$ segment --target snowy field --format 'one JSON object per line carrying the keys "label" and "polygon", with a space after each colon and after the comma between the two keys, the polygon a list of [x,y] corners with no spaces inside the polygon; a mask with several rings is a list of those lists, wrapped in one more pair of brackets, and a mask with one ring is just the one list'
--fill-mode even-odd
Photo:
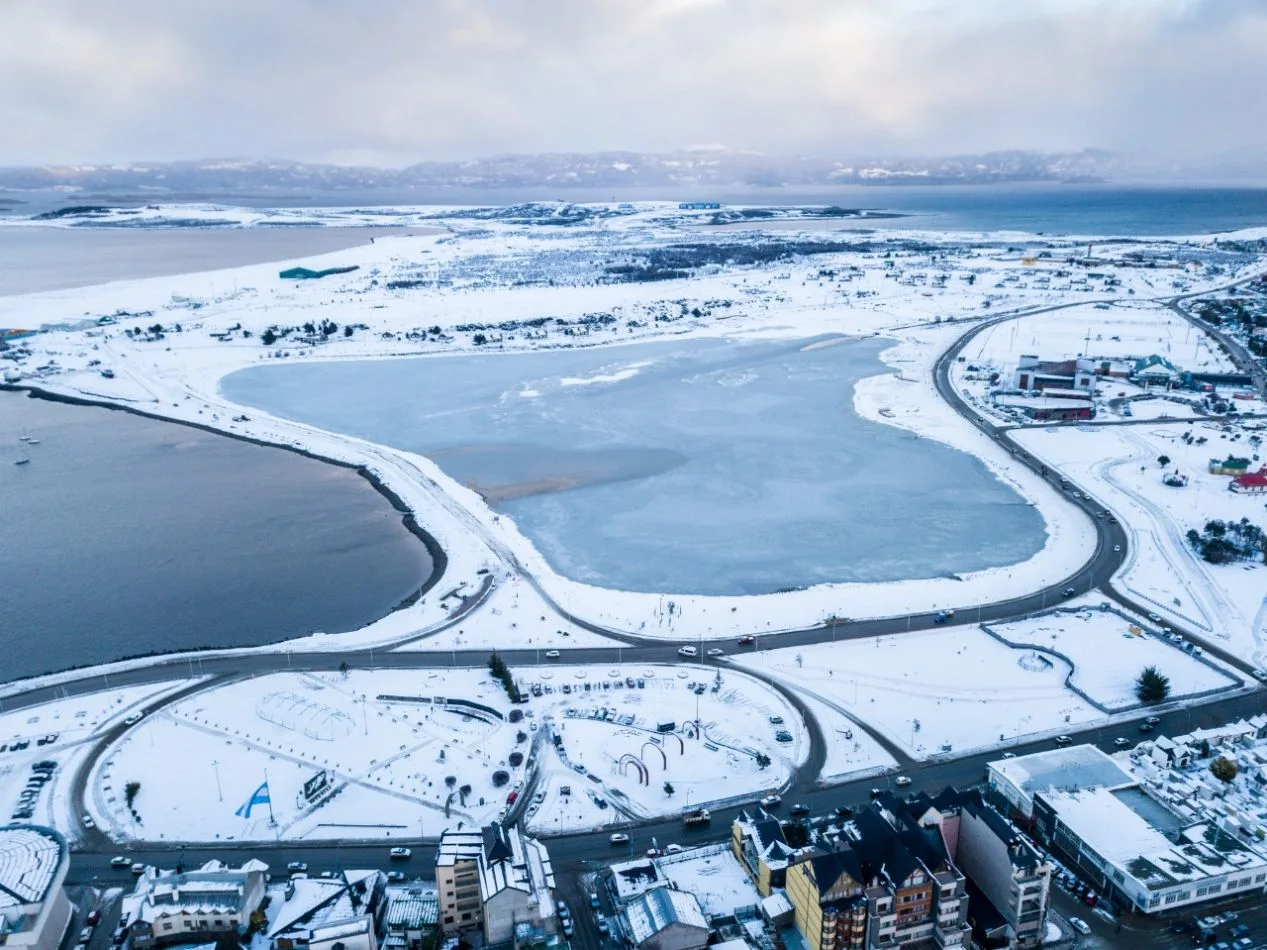
{"label": "snowy field", "polygon": [[[628,665],[621,667],[546,667],[515,670],[530,701],[515,707],[484,670],[366,671],[321,675],[292,673],[263,676],[194,695],[141,722],[104,756],[90,782],[93,813],[102,825],[121,837],[149,840],[230,840],[417,837],[437,835],[446,827],[487,823],[505,813],[509,795],[529,795],[540,782],[542,822],[567,829],[645,817],[782,783],[809,752],[803,725],[779,694],[746,675],[725,671],[715,692],[713,676],[700,672],[701,695],[686,668]],[[304,785],[324,773],[329,793],[311,802],[304,794]],[[781,717],[793,741],[779,743],[769,717]],[[139,786],[130,812],[125,789],[135,781]],[[190,764],[178,772],[166,767],[176,757]],[[755,763],[758,751],[772,760],[764,770]],[[662,734],[657,728],[670,718],[675,726]]]}
{"label": "snowy field", "polygon": [[931,631],[768,651],[734,660],[737,665],[771,676],[807,696],[838,706],[919,759],[993,746],[1100,718],[1102,714],[1064,686],[1067,664],[1033,663],[1033,650],[1010,649],[975,627],[951,627]]}
{"label": "snowy field", "polygon": [[822,730],[826,744],[826,755],[819,778],[820,783],[835,783],[879,773],[897,766],[896,761],[873,736],[844,712],[844,707],[824,698],[822,693],[811,696],[802,691],[799,695]]}
{"label": "snowy field", "polygon": [[[667,625],[660,597],[595,588],[559,577],[514,523],[421,456],[269,416],[225,400],[218,382],[236,369],[273,362],[357,359],[585,346],[673,336],[784,339],[827,334],[882,334],[898,342],[881,356],[893,372],[862,379],[854,388],[854,408],[862,415],[971,452],[1042,512],[1048,530],[1044,551],[1021,564],[958,577],[879,584],[825,585],[758,597],[676,597],[686,623],[718,637],[802,627],[835,615],[863,617],[936,609],[1021,594],[1063,576],[1084,559],[1091,528],[935,396],[930,375],[937,356],[965,327],[957,321],[1102,298],[1132,303],[1095,314],[1131,313],[1144,299],[1224,284],[1262,268],[1254,255],[1216,246],[1213,238],[1095,244],[1097,278],[1061,277],[1055,272],[1087,246],[1073,239],[886,229],[873,234],[784,231],[700,232],[670,204],[643,203],[627,209],[560,207],[570,223],[542,230],[528,215],[473,213],[459,209],[412,209],[399,220],[416,224],[443,210],[446,233],[403,236],[302,261],[308,267],[357,266],[359,270],[318,280],[284,281],[273,264],[0,299],[0,324],[49,328],[27,341],[32,356],[9,370],[11,377],[57,392],[122,404],[366,465],[398,494],[450,555],[450,574],[441,586],[478,585],[481,570],[531,572],[560,607],[608,627],[674,639],[681,626]],[[280,649],[402,642],[444,623],[442,606],[429,600],[350,635],[328,634]],[[660,273],[657,254],[668,243],[691,248],[680,273]],[[1131,331],[1140,343],[1158,333],[1159,306]],[[253,220],[258,213],[199,207],[197,217]],[[1135,266],[1141,256],[1181,262],[1183,270]],[[336,321],[338,333],[307,331],[304,322]],[[189,214],[161,205],[149,214],[163,220]],[[260,342],[271,325],[282,335],[269,347]],[[471,635],[471,644],[499,635],[492,629]],[[1177,326],[1168,341],[1182,349]],[[115,373],[106,380],[93,361]],[[163,326],[161,339],[145,328]]]}
{"label": "snowy field", "polygon": [[1053,651],[1043,657],[1057,666],[1062,665],[1059,655],[1067,658],[1074,664],[1071,683],[1099,704],[1114,709],[1137,705],[1134,687],[1140,671],[1150,665],[1170,679],[1172,698],[1179,699],[1192,694],[1235,688],[1241,680],[1216,661],[1192,656],[1177,644],[1111,610],[1105,611],[1088,606],[1075,610],[1064,610],[1012,623],[987,625],[993,633],[1020,648],[1030,645]]}
{"label": "snowy field", "polygon": [[[1261,433],[1233,424],[1228,431],[1212,422],[1160,423],[1153,425],[1048,428],[1015,433],[1019,443],[1087,489],[1116,515],[1131,535],[1128,557],[1120,576],[1126,592],[1153,606],[1158,613],[1205,636],[1225,641],[1227,649],[1255,665],[1267,661],[1263,638],[1267,633],[1267,567],[1250,561],[1215,566],[1201,560],[1184,538],[1189,529],[1201,530],[1209,519],[1239,521],[1242,517],[1267,528],[1267,507],[1262,496],[1229,492],[1229,476],[1208,473],[1209,460],[1234,455],[1251,458],[1260,453],[1248,438]],[[1187,487],[1170,487],[1162,482],[1163,475],[1177,471],[1188,478]],[[1157,461],[1164,456],[1171,461],[1164,467]]]}
{"label": "snowy field", "polygon": [[[105,690],[0,714],[0,805],[4,820],[50,825],[70,835],[78,825],[78,817],[67,814],[68,802],[65,787],[94,738],[149,701],[188,684],[184,682],[169,683]],[[51,779],[25,802],[22,798],[33,775],[32,765],[43,762],[56,763]]]}

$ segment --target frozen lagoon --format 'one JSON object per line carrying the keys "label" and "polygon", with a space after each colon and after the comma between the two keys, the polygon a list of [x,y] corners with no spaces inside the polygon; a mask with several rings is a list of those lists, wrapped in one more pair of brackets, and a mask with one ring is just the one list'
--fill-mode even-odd
{"label": "frozen lagoon", "polygon": [[285,363],[246,369],[225,378],[221,391],[233,401],[318,427],[429,456],[452,478],[481,492],[497,510],[511,517],[560,575],[597,586],[639,592],[725,595],[766,593],[832,582],[876,582],[961,574],[1021,562],[1039,551],[1047,536],[1041,514],[970,454],[858,416],[851,405],[855,381],[888,370],[877,357],[889,342],[834,337],[795,341],[680,340],[609,347],[350,362]]}

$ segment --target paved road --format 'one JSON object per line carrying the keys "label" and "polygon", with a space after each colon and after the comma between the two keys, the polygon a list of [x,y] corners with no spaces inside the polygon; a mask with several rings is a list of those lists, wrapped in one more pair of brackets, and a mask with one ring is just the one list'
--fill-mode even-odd
{"label": "paved road", "polygon": [[[175,658],[125,672],[89,677],[61,686],[36,689],[5,701],[7,709],[105,688],[154,683],[199,673],[210,679],[192,690],[221,685],[234,678],[291,670],[331,671],[342,667],[419,669],[484,665],[487,650],[397,653],[357,648],[342,653],[262,653]],[[1059,582],[1027,596],[959,609],[958,624],[1017,618],[1061,603],[1068,588],[1080,593],[1100,588],[1133,611],[1148,612],[1115,591],[1110,580],[1124,559],[1128,541],[1126,531],[1108,517],[1095,517],[1105,507],[1083,491],[1081,499],[1061,490],[1058,472],[1045,473],[1053,491],[1081,509],[1095,527],[1098,541],[1087,563]],[[214,842],[200,845],[136,846],[128,854],[138,860],[191,865],[230,851],[251,852],[276,867],[297,859],[309,863],[314,871],[356,864],[384,865],[388,844],[323,844]],[[935,373],[936,389],[960,414],[1042,476],[1046,467],[999,430],[979,418],[950,385],[949,371],[971,340],[985,328],[1004,321],[1087,304],[1080,302],[996,316],[972,326],[939,360]],[[857,621],[836,620],[820,626],[776,635],[778,647],[793,647],[843,639],[856,639],[933,628],[933,613]],[[815,787],[813,780],[825,754],[825,741],[812,716],[808,716],[815,752],[786,795],[819,811],[841,802],[859,803],[876,780],[849,782],[829,789]],[[565,650],[568,663],[650,662],[681,663],[676,644],[621,635],[619,644]],[[981,781],[985,762],[1001,753],[997,751],[919,765],[900,755],[901,768],[913,779],[912,790],[937,789],[948,784],[969,785]],[[1167,716],[1177,732],[1262,711],[1260,691],[1229,697],[1217,697]],[[632,830],[634,847],[644,847],[654,835],[661,845],[676,840],[684,844],[720,837],[739,807],[715,809],[712,830],[685,832],[678,821],[666,820],[645,823]],[[75,879],[126,882],[131,876],[108,865],[117,848],[101,835],[87,836],[73,866]],[[603,836],[590,833],[556,837],[551,847],[557,866],[579,868],[612,856]],[[511,667],[550,663],[539,650],[522,649],[501,651]],[[430,868],[432,848],[412,841],[414,868]],[[1089,728],[1068,733],[1080,741],[1112,742],[1104,729]],[[1185,635],[1207,647],[1209,652],[1244,670],[1246,665],[1186,630]],[[1050,747],[1049,739],[1017,744],[1017,754]],[[89,756],[73,786],[82,800],[85,776],[94,758]],[[120,726],[97,742],[97,755],[115,740]],[[733,640],[695,641],[706,648],[714,643],[735,651]],[[691,661],[706,668],[726,660]],[[582,625],[601,634],[612,633],[589,624]],[[151,713],[171,699],[154,702]]]}

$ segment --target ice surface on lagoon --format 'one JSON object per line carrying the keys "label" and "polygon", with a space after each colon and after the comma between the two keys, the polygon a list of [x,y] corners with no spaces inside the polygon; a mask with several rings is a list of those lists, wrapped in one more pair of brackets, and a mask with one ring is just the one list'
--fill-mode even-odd
{"label": "ice surface on lagoon", "polygon": [[497,509],[510,515],[561,575],[616,590],[720,595],[765,593],[829,582],[898,580],[968,572],[1020,562],[1041,548],[1046,534],[1040,514],[971,455],[858,416],[852,409],[853,384],[860,378],[889,370],[876,358],[886,340],[810,341],[681,340],[610,347],[394,360],[271,365],[237,372],[222,383],[226,397],[285,417],[432,457],[452,477],[481,491]]}

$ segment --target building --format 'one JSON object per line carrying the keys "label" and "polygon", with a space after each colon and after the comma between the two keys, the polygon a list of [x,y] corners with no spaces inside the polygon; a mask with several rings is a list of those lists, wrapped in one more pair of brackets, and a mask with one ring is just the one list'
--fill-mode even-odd
{"label": "building", "polygon": [[249,925],[251,914],[262,905],[267,884],[268,866],[257,860],[251,860],[235,870],[217,861],[211,861],[195,871],[178,873],[151,868],[139,879],[133,893],[123,900],[123,912],[128,920],[130,945],[138,950],[158,944],[212,940],[223,934],[243,934]]}
{"label": "building", "polygon": [[1040,395],[1021,395],[995,394],[993,399],[995,406],[1018,411],[1036,421],[1074,421],[1094,418],[1095,410],[1091,395],[1087,392],[1047,389]]}
{"label": "building", "polygon": [[1096,375],[1094,362],[1083,358],[1058,361],[1045,361],[1034,355],[1021,355],[1013,379],[1013,388],[1025,391],[1043,391],[1049,388],[1088,391],[1094,390]]}
{"label": "building", "polygon": [[65,840],[55,830],[34,826],[9,826],[0,829],[0,945],[28,950],[56,950],[67,928],[73,909],[63,889],[63,883],[69,868],[69,855]]}
{"label": "building", "polygon": [[620,921],[628,942],[640,950],[697,950],[707,945],[710,929],[696,897],[690,893],[665,887],[658,887],[649,890],[626,904],[620,914]]}
{"label": "building", "polygon": [[1267,466],[1256,472],[1248,472],[1233,478],[1229,484],[1229,489],[1235,492],[1251,494],[1267,493]]}
{"label": "building", "polygon": [[526,923],[535,930],[554,931],[557,923],[552,892],[555,885],[553,871],[546,848],[536,840],[525,836],[515,827],[507,828],[494,823],[478,831],[446,831],[442,837],[436,859],[436,875],[439,898],[441,928],[447,934],[481,927],[487,942],[500,943],[514,938],[517,925]]}
{"label": "building", "polygon": [[829,850],[816,850],[787,869],[786,894],[793,907],[796,927],[812,950],[868,950],[873,947],[956,947],[964,944],[968,934],[965,877],[952,864],[939,828],[913,826],[875,804],[852,820]]}
{"label": "building", "polygon": [[1208,468],[1209,474],[1222,475],[1229,475],[1237,477],[1247,474],[1249,469],[1250,459],[1237,457],[1229,455],[1225,460],[1211,459]]}
{"label": "building", "polygon": [[1267,880],[1267,861],[1217,819],[1192,820],[1140,786],[1133,776],[1094,746],[1083,745],[988,764],[990,792],[1028,818],[1037,837],[1093,882],[1115,904],[1142,913],[1163,912],[1232,894],[1262,891]]}
{"label": "building", "polygon": [[950,787],[934,798],[921,794],[899,806],[906,819],[926,827],[939,828],[951,860],[968,879],[969,897],[969,921],[980,946],[1005,946],[1019,950],[1041,947],[1045,936],[1053,868],[1011,823],[973,791],[960,792]]}
{"label": "building", "polygon": [[389,892],[383,923],[382,950],[419,950],[439,927],[439,904],[437,891],[416,887],[403,891]]}
{"label": "building", "polygon": [[1141,385],[1176,385],[1180,383],[1183,375],[1182,371],[1164,357],[1154,354],[1136,361],[1131,376],[1132,380]]}
{"label": "building", "polygon": [[761,808],[752,816],[742,810],[733,823],[731,846],[734,856],[747,871],[762,897],[769,897],[773,890],[785,887],[787,868],[797,854],[797,850],[787,844],[781,823]]}
{"label": "building", "polygon": [[286,886],[285,897],[267,933],[275,950],[333,950],[336,944],[342,945],[342,950],[378,950],[377,933],[385,908],[386,879],[382,872],[371,870],[343,872],[332,878],[291,880]]}

